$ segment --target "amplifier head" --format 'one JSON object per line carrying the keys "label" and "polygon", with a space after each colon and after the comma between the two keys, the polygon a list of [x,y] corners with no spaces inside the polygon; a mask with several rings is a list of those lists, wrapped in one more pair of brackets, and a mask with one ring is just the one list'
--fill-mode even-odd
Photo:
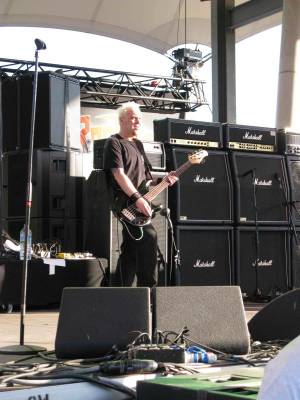
{"label": "amplifier head", "polygon": [[240,150],[260,152],[269,152],[273,153],[277,151],[277,132],[275,128],[271,128],[250,126],[242,125],[228,124],[226,125],[224,142],[226,147],[233,150]]}
{"label": "amplifier head", "polygon": [[165,143],[169,143],[173,145],[180,145],[213,148],[222,148],[222,123],[215,123],[175,119],[166,118],[161,120],[154,120],[154,139]]}

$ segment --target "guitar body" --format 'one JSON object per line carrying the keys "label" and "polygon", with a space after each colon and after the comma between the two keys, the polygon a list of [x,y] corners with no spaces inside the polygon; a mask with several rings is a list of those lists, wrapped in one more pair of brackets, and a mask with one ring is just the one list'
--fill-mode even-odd
{"label": "guitar body", "polygon": [[[113,212],[120,221],[124,223],[127,223],[136,227],[142,227],[151,223],[152,216],[149,217],[140,212],[125,194],[121,193],[114,200]],[[142,194],[147,193],[147,184],[143,182],[137,190]]]}

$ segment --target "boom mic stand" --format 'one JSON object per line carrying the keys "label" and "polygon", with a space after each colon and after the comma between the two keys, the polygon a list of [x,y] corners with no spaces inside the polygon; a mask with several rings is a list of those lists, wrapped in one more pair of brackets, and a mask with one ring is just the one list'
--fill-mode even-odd
{"label": "boom mic stand", "polygon": [[46,45],[41,39],[35,39],[36,50],[35,51],[35,65],[33,85],[32,110],[31,117],[30,142],[28,156],[28,176],[27,180],[26,203],[25,231],[24,252],[24,256],[22,268],[21,300],[20,330],[20,342],[19,346],[7,346],[0,349],[0,353],[4,354],[8,354],[31,355],[46,350],[44,347],[24,345],[25,321],[27,289],[28,267],[28,261],[27,248],[30,225],[31,208],[32,200],[32,166],[33,158],[34,136],[36,105],[38,74],[38,51],[46,49]]}
{"label": "boom mic stand", "polygon": [[255,271],[255,290],[253,296],[254,297],[249,299],[252,301],[264,300],[261,291],[258,286],[258,262],[260,254],[260,242],[259,238],[258,217],[257,195],[256,190],[257,192],[256,184],[256,180],[255,169],[250,170],[250,171],[243,175],[244,176],[249,175],[247,174],[251,173],[251,180],[253,187],[253,207],[254,211],[255,233],[255,261],[254,265]]}

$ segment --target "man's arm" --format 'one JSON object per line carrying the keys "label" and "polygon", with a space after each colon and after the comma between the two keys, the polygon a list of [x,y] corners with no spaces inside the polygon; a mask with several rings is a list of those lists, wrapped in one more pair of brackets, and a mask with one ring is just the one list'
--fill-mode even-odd
{"label": "man's arm", "polygon": [[[114,178],[120,187],[127,196],[130,197],[135,193],[138,192],[137,188],[135,187],[130,179],[125,173],[123,168],[114,168],[111,170]],[[147,216],[151,216],[152,212],[151,207],[147,201],[142,197],[141,197],[136,200],[135,205],[139,210],[140,211]]]}

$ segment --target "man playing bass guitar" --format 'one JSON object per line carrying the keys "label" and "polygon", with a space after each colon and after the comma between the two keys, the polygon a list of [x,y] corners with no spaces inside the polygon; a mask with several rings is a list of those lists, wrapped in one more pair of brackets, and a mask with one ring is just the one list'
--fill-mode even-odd
{"label": "man playing bass guitar", "polygon": [[[150,204],[143,196],[144,193],[140,193],[139,189],[142,183],[151,178],[151,174],[143,147],[142,142],[138,140],[138,132],[141,125],[141,112],[137,103],[129,102],[119,107],[119,122],[120,128],[119,133],[111,136],[106,142],[104,150],[104,168],[108,177],[108,184],[111,190],[113,199],[112,207],[126,199],[126,204],[134,206],[135,212],[144,217],[147,222],[140,225],[128,224],[121,218],[120,218],[123,223],[123,241],[121,245],[121,251],[116,272],[116,285],[125,286],[132,286],[136,275],[137,279],[137,286],[145,286],[152,287],[156,285],[157,281],[157,234],[151,222],[152,209]],[[177,176],[171,173],[166,177],[168,186],[172,185],[178,180]]]}

